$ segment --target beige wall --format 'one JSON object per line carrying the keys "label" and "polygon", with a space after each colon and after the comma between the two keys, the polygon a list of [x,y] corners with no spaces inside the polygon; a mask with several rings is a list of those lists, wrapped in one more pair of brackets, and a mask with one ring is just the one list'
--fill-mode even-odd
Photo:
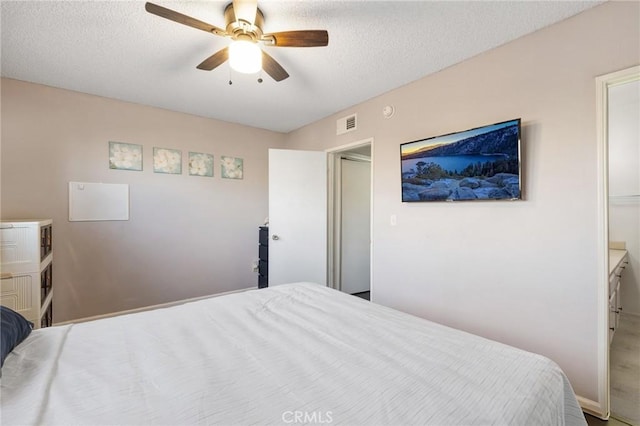
{"label": "beige wall", "polygon": [[[268,214],[267,185],[268,148],[281,146],[284,138],[282,134],[9,79],[2,79],[1,218],[52,218],[54,222],[54,318],[57,322],[249,287],[257,286],[257,275],[251,271],[251,262],[257,258],[258,227]],[[130,220],[119,222],[68,222],[68,185],[69,181],[124,183],[130,184]],[[143,145],[143,172],[111,170],[108,163],[108,144],[110,140]],[[183,175],[153,173],[152,152],[153,146],[183,150]],[[212,153],[215,161],[214,178],[189,176],[186,167],[188,151]],[[220,179],[220,155],[244,158],[244,180]]]}
{"label": "beige wall", "polygon": [[[373,136],[373,301],[381,303],[550,357],[562,366],[578,394],[598,403],[597,296],[597,173],[595,76],[640,63],[640,2],[612,2],[596,7],[577,16],[368,101],[287,135],[289,147],[301,149],[326,149]],[[414,140],[519,117],[523,119],[523,164],[524,202],[401,203],[399,144]],[[336,137],[334,120],[351,113],[358,113],[358,131]],[[390,119],[383,119],[382,107],[393,104],[397,113]],[[397,226],[390,226],[390,215],[397,215]]]}

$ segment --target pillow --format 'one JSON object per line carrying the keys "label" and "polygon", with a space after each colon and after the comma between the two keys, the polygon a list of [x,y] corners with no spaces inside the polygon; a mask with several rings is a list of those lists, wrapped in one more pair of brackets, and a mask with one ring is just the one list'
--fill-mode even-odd
{"label": "pillow", "polygon": [[0,326],[0,332],[1,336],[0,347],[1,358],[0,363],[0,368],[4,363],[5,359],[8,354],[31,333],[33,324],[27,321],[23,316],[7,307],[0,305],[0,315],[1,319]]}

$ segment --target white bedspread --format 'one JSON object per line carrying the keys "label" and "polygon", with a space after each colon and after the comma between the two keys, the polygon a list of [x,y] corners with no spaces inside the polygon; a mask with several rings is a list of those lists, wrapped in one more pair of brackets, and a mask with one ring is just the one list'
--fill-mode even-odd
{"label": "white bedspread", "polygon": [[203,300],[175,307],[85,323],[36,330],[6,359],[1,380],[1,419],[3,425],[49,424],[60,425],[171,425],[332,424],[355,425],[586,425],[584,418],[567,379],[558,366],[546,358],[433,323],[313,284],[292,284]]}

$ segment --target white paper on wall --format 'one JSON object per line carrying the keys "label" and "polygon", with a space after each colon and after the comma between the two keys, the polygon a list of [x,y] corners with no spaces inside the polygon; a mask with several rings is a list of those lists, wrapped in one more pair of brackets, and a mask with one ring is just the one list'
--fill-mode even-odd
{"label": "white paper on wall", "polygon": [[83,182],[69,182],[69,221],[112,221],[129,220],[129,184],[124,184],[91,183]]}

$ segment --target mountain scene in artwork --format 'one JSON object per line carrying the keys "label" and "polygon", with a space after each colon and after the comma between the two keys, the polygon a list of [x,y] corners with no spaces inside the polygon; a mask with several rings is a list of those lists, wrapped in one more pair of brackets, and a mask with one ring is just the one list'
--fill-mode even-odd
{"label": "mountain scene in artwork", "polygon": [[402,185],[402,201],[439,201],[520,199],[519,133],[520,120],[513,120],[505,122],[457,133],[401,144]]}

